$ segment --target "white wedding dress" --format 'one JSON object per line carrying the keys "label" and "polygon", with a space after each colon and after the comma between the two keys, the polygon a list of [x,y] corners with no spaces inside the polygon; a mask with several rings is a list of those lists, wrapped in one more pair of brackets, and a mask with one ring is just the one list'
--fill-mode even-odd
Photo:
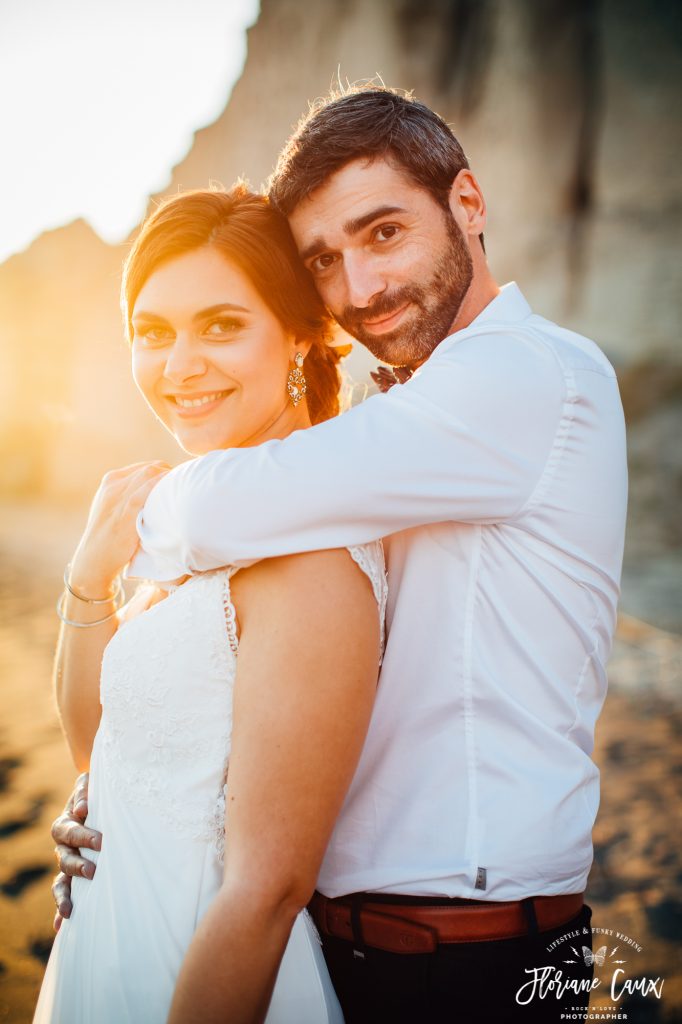
{"label": "white wedding dress", "polygon": [[[224,836],[225,785],[231,740],[233,688],[238,644],[229,584],[233,570],[223,569],[192,577],[163,600],[121,625],[104,652],[101,680],[102,719],[93,746],[87,824],[103,833],[102,852],[87,854],[98,862],[94,880],[73,879],[73,915],[62,923],[48,963],[33,1024],[162,1024],[166,1021],[178,973],[196,927],[221,886]],[[327,971],[315,926],[305,910],[298,916],[282,961],[266,1024],[342,1024],[343,1017]],[[383,615],[387,591],[381,543],[348,549],[370,578]]]}

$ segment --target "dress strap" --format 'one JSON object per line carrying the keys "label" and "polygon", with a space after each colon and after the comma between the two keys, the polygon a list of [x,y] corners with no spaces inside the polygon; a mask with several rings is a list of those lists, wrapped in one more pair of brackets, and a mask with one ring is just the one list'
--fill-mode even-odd
{"label": "dress strap", "polygon": [[239,641],[237,630],[237,623],[236,610],[232,600],[230,582],[232,577],[237,572],[239,567],[231,566],[221,571],[221,595],[226,627],[228,642],[230,649],[235,655],[238,653]]}
{"label": "dress strap", "polygon": [[381,660],[383,656],[385,642],[385,621],[388,592],[388,587],[383,546],[381,539],[362,545],[348,547],[349,553],[358,566],[369,578],[379,607],[381,634]]}

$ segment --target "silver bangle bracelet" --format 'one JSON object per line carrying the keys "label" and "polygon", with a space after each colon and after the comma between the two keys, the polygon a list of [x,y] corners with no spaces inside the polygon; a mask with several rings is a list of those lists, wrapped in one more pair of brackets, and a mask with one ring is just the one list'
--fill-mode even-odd
{"label": "silver bangle bracelet", "polygon": [[116,590],[111,596],[99,599],[88,598],[83,596],[74,590],[71,586],[68,578],[71,565],[69,562],[64,571],[64,583],[66,588],[71,595],[82,602],[94,605],[98,605],[107,604],[118,599],[124,593],[122,581],[120,574],[116,578]]}
{"label": "silver bangle bracelet", "polygon": [[88,628],[93,627],[108,621],[115,617],[122,604],[117,605],[111,613],[102,618],[89,622],[77,622],[66,617],[63,608],[64,600],[67,592],[63,592],[60,596],[57,602],[56,608],[59,619],[66,625],[78,628]]}

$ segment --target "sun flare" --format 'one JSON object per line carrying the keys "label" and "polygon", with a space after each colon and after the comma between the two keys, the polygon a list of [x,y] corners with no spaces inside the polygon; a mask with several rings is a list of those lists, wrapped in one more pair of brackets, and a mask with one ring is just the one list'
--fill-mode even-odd
{"label": "sun flare", "polygon": [[133,0],[63,0],[58,5],[45,0],[3,5],[0,36],[0,92],[12,101],[3,103],[0,127],[3,150],[0,197],[0,261],[27,246],[40,233],[82,217],[108,242],[122,241],[143,216],[148,195],[164,188],[173,165],[183,158],[191,144],[193,132],[219,116],[242,69],[246,54],[246,29],[258,18],[259,0]]}

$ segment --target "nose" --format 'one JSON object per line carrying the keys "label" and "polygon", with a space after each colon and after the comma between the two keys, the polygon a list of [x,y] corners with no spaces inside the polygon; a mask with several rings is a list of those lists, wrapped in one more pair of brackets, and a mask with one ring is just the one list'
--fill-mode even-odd
{"label": "nose", "polygon": [[360,309],[368,307],[386,288],[386,279],[377,261],[366,254],[361,252],[351,252],[344,255],[344,270],[347,302],[355,307]]}
{"label": "nose", "polygon": [[191,378],[203,375],[207,368],[207,363],[198,346],[193,343],[192,337],[185,333],[179,332],[173,344],[168,352],[164,372],[165,378],[176,385],[184,383]]}

